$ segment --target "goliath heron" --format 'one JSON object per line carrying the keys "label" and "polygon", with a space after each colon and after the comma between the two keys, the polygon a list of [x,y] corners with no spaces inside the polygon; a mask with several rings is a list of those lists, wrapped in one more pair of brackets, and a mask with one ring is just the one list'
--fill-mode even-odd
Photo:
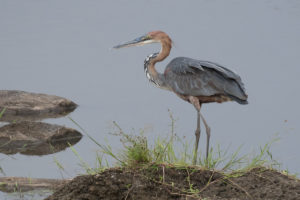
{"label": "goliath heron", "polygon": [[235,101],[241,104],[247,104],[247,95],[243,84],[239,75],[228,69],[214,62],[197,60],[185,57],[179,57],[175,58],[167,65],[163,74],[157,72],[155,68],[156,63],[164,60],[169,54],[172,47],[172,41],[168,35],[161,31],[154,31],[146,34],[131,41],[113,47],[117,49],[124,47],[135,46],[153,43],[160,43],[162,48],[159,53],[154,53],[147,56],[144,62],[144,68],[147,78],[158,87],[164,89],[171,91],[184,100],[192,104],[197,111],[197,127],[195,133],[196,139],[194,153],[193,164],[196,164],[198,147],[200,136],[200,117],[205,125],[207,135],[206,150],[206,159],[208,158],[210,134],[210,128],[200,111],[202,104],[207,103],[216,102],[220,103],[228,101]]}

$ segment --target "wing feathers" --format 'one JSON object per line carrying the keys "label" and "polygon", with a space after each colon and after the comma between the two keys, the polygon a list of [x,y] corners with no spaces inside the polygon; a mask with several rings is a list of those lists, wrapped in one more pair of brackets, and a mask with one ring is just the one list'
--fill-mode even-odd
{"label": "wing feathers", "polygon": [[170,62],[167,66],[164,74],[168,85],[176,92],[183,95],[202,96],[225,95],[235,100],[237,98],[242,101],[247,101],[247,95],[245,91],[244,86],[239,75],[224,67],[215,63],[207,61],[202,61],[184,57],[177,57]]}

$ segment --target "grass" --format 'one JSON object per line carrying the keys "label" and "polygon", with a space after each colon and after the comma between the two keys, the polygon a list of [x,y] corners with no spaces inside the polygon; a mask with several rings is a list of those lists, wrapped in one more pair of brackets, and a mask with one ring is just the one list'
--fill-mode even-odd
{"label": "grass", "polygon": [[[105,144],[100,144],[72,119],[71,119],[99,148],[96,158],[96,167],[91,167],[86,163],[75,149],[71,145],[71,150],[78,159],[80,164],[88,174],[93,174],[100,173],[109,168],[116,167],[121,168],[123,172],[133,172],[136,177],[141,177],[149,181],[158,185],[158,188],[166,188],[167,191],[171,191],[184,196],[199,199],[203,199],[204,191],[213,184],[220,183],[229,184],[235,189],[243,191],[252,200],[252,194],[242,187],[234,178],[245,178],[252,169],[257,170],[262,172],[268,168],[274,169],[280,167],[280,164],[274,159],[270,149],[273,143],[279,140],[279,138],[274,138],[269,142],[259,147],[257,151],[247,154],[241,154],[242,145],[232,152],[228,146],[225,150],[219,145],[215,145],[215,148],[211,148],[207,159],[201,153],[195,165],[191,165],[194,157],[194,151],[192,143],[178,137],[175,132],[175,120],[170,111],[170,132],[168,136],[164,137],[158,137],[152,142],[147,139],[144,129],[136,135],[127,133],[120,127],[118,123],[113,122],[114,130],[111,134],[119,138],[123,146],[121,149],[113,149],[109,143]],[[128,184],[126,187],[128,191],[126,198],[135,186]],[[174,180],[169,178],[174,177],[179,178],[176,176],[180,176],[180,184]],[[200,175],[206,178],[198,179],[195,183],[195,177]],[[112,159],[115,159],[115,164],[107,161]],[[287,176],[288,171],[281,172]],[[200,188],[198,184],[204,184]]]}
{"label": "grass", "polygon": [[[151,165],[154,163],[158,165],[164,164],[181,167],[191,166],[194,150],[190,143],[179,138],[175,133],[175,120],[171,112],[169,110],[170,120],[170,132],[169,136],[163,138],[159,137],[154,141],[153,145],[150,145],[142,129],[138,135],[128,134],[115,122],[113,122],[116,131],[110,134],[120,138],[123,145],[121,150],[116,151],[108,144],[100,144],[85,131],[80,125],[70,118],[100,149],[96,156],[97,166],[93,168],[83,161],[78,152],[72,147],[71,148],[76,157],[79,159],[81,165],[89,175],[104,171],[106,169],[115,165],[109,164],[108,160],[112,158],[116,161],[115,166],[118,166],[132,168],[143,166]],[[256,167],[264,166],[271,168],[281,166],[278,162],[274,160],[270,150],[271,145],[279,139],[277,137],[259,148],[259,152],[251,154],[241,155],[241,150],[242,146],[239,146],[233,153],[229,154],[229,147],[222,151],[221,145],[217,145],[216,148],[211,148],[207,159],[203,156],[199,156],[196,166],[210,170],[220,170],[224,172],[231,172],[233,171],[241,173],[245,172]]]}

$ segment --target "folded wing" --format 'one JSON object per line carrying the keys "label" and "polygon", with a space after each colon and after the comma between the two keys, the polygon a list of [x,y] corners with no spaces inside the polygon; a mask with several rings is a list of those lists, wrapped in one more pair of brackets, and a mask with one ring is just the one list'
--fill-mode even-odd
{"label": "folded wing", "polygon": [[227,96],[236,101],[240,103],[247,103],[247,95],[243,84],[240,77],[235,73],[228,69],[218,64],[208,61],[204,61],[183,57],[177,57],[170,62],[167,66],[164,73],[165,78],[166,82],[173,90],[175,92],[182,95],[199,96],[207,96],[220,95]]}

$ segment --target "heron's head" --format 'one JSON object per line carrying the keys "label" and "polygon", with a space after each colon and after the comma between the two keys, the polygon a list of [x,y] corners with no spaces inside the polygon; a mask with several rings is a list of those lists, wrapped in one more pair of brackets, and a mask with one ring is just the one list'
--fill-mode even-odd
{"label": "heron's head", "polygon": [[117,49],[125,47],[136,46],[140,46],[151,43],[167,43],[171,45],[172,41],[171,40],[167,34],[161,31],[152,31],[137,38],[133,40],[117,45],[113,47],[113,48]]}

